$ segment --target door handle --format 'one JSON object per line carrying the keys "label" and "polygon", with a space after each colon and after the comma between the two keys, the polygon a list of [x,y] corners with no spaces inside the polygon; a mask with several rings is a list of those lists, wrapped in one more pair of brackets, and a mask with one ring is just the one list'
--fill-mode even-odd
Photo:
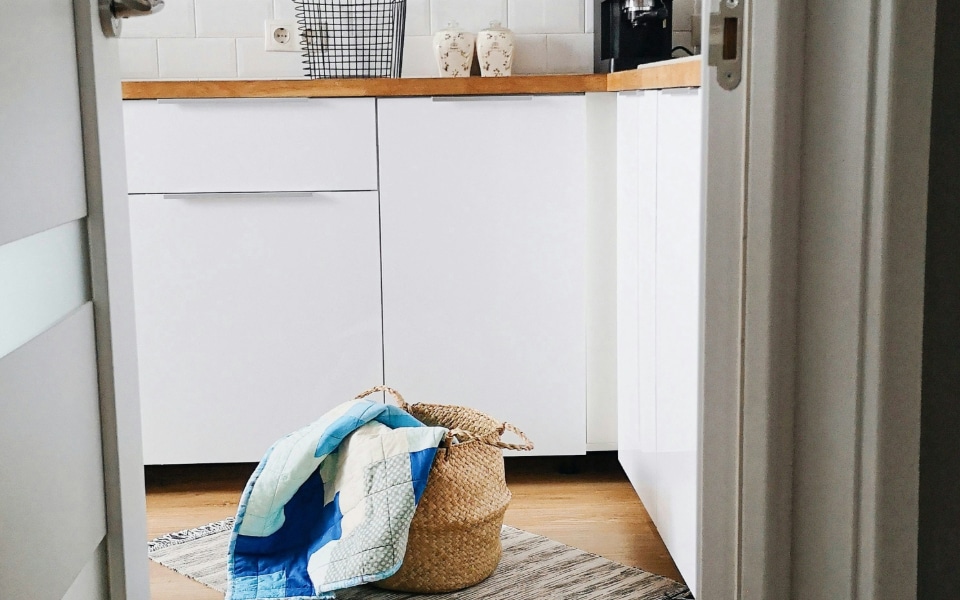
{"label": "door handle", "polygon": [[164,0],[99,0],[99,11],[102,30],[107,37],[118,37],[122,27],[122,19],[133,17],[150,15],[160,11],[164,6]]}

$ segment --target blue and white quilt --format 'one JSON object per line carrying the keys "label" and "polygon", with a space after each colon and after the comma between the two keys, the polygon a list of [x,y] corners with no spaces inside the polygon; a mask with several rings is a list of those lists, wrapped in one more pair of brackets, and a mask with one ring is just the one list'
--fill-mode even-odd
{"label": "blue and white quilt", "polygon": [[229,551],[229,583],[226,600],[334,598],[333,591],[387,578],[399,570],[406,548],[410,522],[424,489],[438,447],[447,429],[426,426],[394,406],[364,401],[343,403],[312,424],[279,440],[271,447],[248,482],[240,502]]}

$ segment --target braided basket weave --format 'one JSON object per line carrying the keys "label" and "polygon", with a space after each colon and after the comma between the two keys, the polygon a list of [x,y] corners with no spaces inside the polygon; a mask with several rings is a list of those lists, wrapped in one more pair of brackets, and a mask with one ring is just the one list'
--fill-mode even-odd
{"label": "braided basket weave", "polygon": [[[467,407],[427,404],[408,404],[397,391],[385,386],[378,386],[361,394],[358,399],[382,390],[392,395],[398,406],[428,426],[441,426],[450,430],[436,455],[427,484],[410,527],[407,547],[401,568],[396,574],[372,585],[390,590],[417,593],[451,592],[474,585],[490,576],[497,567],[502,553],[500,534],[504,514],[511,497],[506,485],[502,449],[533,450],[533,444],[519,429],[507,423],[502,423],[479,411]],[[502,442],[501,437],[508,430],[523,439],[522,445]]]}

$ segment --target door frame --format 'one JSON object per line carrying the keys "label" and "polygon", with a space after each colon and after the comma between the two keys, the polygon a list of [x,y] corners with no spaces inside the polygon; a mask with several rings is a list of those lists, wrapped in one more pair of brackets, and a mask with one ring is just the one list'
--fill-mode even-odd
{"label": "door frame", "polygon": [[[720,91],[714,69],[704,61],[704,285],[699,563],[702,599],[809,597],[817,589],[856,600],[916,597],[920,384],[925,224],[935,1],[925,0],[904,5],[893,0],[866,0],[839,4],[822,0],[741,0],[746,2],[744,82],[733,92]],[[703,32],[709,36],[709,0],[704,0]],[[834,547],[849,556],[837,562],[825,549]]]}
{"label": "door frame", "polygon": [[101,29],[98,0],[74,0],[81,113],[88,210],[87,225],[96,339],[104,468],[109,588],[111,598],[117,600],[149,598],[144,470],[143,466],[136,339],[133,306],[132,270],[118,40],[106,37]]}

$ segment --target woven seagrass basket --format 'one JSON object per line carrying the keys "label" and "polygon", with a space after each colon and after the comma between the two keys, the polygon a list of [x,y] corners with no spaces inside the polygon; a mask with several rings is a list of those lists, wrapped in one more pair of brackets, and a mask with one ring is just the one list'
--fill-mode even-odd
{"label": "woven seagrass basket", "polygon": [[[519,429],[507,423],[502,423],[479,411],[467,407],[429,404],[408,404],[397,391],[385,386],[379,386],[361,394],[358,399],[383,390],[393,396],[398,406],[428,426],[446,427],[450,430],[435,458],[426,487],[411,523],[406,551],[401,568],[396,574],[372,585],[390,590],[417,593],[451,592],[477,584],[491,575],[497,567],[502,553],[500,534],[504,514],[511,497],[506,485],[502,449],[533,450],[533,444]],[[513,444],[502,441],[501,436],[507,431],[517,434],[524,443]]]}

